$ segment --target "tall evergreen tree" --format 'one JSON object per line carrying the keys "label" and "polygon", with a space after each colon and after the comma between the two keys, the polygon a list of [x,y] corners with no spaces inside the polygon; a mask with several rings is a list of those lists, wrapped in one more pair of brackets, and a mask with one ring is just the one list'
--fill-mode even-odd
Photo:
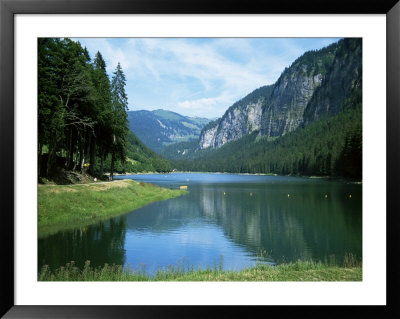
{"label": "tall evergreen tree", "polygon": [[[85,173],[88,166],[91,176],[98,174],[102,177],[104,168],[114,173],[114,165],[117,171],[121,172],[130,171],[166,171],[171,170],[170,163],[148,151],[132,132],[129,136],[126,110],[128,105],[127,95],[125,91],[126,80],[120,64],[118,64],[111,83],[106,71],[106,64],[100,52],[96,54],[92,63],[86,48],[82,47],[80,43],[67,39],[39,38],[38,43],[38,165],[38,177],[57,178],[63,165],[69,170],[79,170]],[[125,161],[128,155],[133,161]]]}
{"label": "tall evergreen tree", "polygon": [[75,145],[78,140],[80,159],[84,159],[84,145],[86,136],[93,127],[93,121],[88,117],[91,101],[91,87],[88,64],[90,59],[87,50],[83,49],[80,44],[69,39],[39,39],[38,43],[39,59],[38,69],[39,77],[38,93],[39,99],[39,157],[41,158],[42,145],[47,145],[48,152],[45,175],[49,175],[55,164],[57,153],[64,150],[71,151],[65,144]]}
{"label": "tall evergreen tree", "polygon": [[95,129],[96,139],[93,140],[91,149],[90,158],[91,165],[90,166],[90,173],[94,175],[94,165],[96,152],[96,148],[101,160],[99,175],[103,175],[104,161],[107,154],[111,151],[110,146],[112,139],[112,128],[109,120],[112,114],[111,91],[111,85],[106,70],[106,64],[100,52],[97,52],[93,62],[93,71],[92,80],[95,91],[95,108],[97,116],[97,124]]}
{"label": "tall evergreen tree", "polygon": [[59,112],[61,106],[59,103],[57,96],[58,91],[57,82],[60,80],[57,74],[56,59],[56,55],[61,43],[57,39],[39,38],[38,43],[38,172],[39,176],[47,172],[42,172],[42,155],[44,145],[48,146],[50,142],[50,138],[53,130],[54,131],[61,128],[62,122],[58,121],[59,117],[55,118],[55,114]]}
{"label": "tall evergreen tree", "polygon": [[112,133],[111,156],[112,154],[111,163],[111,170],[110,174],[112,180],[113,179],[114,163],[118,159],[124,162],[126,158],[126,137],[128,129],[128,122],[127,118],[128,102],[127,96],[125,91],[126,79],[120,64],[119,62],[113,74],[111,86],[112,116],[111,120],[112,124]]}

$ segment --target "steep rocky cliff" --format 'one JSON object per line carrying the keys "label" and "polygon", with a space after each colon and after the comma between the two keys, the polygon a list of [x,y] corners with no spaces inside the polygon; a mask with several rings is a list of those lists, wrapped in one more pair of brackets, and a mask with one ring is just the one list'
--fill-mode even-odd
{"label": "steep rocky cliff", "polygon": [[207,148],[209,147],[218,148],[227,142],[230,141],[236,140],[256,130],[261,130],[262,113],[263,107],[267,102],[274,86],[263,86],[245,97],[231,106],[225,113],[223,117],[216,121],[210,123],[204,127],[200,136],[200,140],[199,144],[201,149]]}
{"label": "steep rocky cliff", "polygon": [[352,107],[361,102],[362,74],[362,39],[344,39],[338,49],[330,71],[321,85],[314,93],[304,112],[304,123],[305,125],[322,117],[327,116],[335,115],[347,108]]}
{"label": "steep rocky cliff", "polygon": [[284,71],[276,83],[270,98],[270,103],[265,106],[262,116],[262,126],[260,134],[272,137],[276,137],[281,136],[299,127],[303,121],[303,117],[304,111],[317,88],[319,88],[323,80],[328,74],[339,45],[335,43],[327,47],[317,51],[309,51],[294,61],[292,65]]}
{"label": "steep rocky cliff", "polygon": [[256,131],[261,135],[269,137],[279,137],[323,116],[337,114],[343,106],[348,96],[354,96],[354,89],[361,89],[361,39],[345,39],[319,50],[307,52],[296,60],[290,67],[286,68],[274,85],[266,86],[257,89],[241,100],[232,105],[219,120],[215,121],[204,127],[200,135],[198,148],[202,149],[209,148],[218,148],[228,142],[237,140],[246,135]]}

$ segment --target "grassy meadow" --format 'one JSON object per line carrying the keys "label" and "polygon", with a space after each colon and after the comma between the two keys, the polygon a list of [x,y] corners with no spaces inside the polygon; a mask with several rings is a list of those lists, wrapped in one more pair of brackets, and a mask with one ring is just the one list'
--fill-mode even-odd
{"label": "grassy meadow", "polygon": [[82,270],[76,267],[73,262],[69,263],[65,266],[53,271],[49,267],[44,266],[38,276],[38,281],[362,281],[362,268],[361,263],[352,261],[345,263],[341,265],[319,262],[301,260],[291,263],[281,264],[274,266],[267,264],[259,264],[253,267],[238,271],[228,271],[222,269],[222,265],[200,269],[184,265],[175,267],[171,266],[167,269],[159,269],[155,275],[150,276],[143,270],[124,269],[121,265],[110,265],[106,264],[102,267],[92,267],[88,260]]}
{"label": "grassy meadow", "polygon": [[88,184],[60,185],[38,185],[38,236],[42,237],[62,230],[86,226],[95,222],[117,216],[131,211],[153,202],[172,198],[187,193],[186,191],[163,188],[148,183],[138,182],[131,180],[118,180],[110,182],[100,182]]}

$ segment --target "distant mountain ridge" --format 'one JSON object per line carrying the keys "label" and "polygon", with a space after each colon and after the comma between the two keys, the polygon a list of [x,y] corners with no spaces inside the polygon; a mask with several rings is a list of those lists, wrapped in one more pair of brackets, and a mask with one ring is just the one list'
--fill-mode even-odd
{"label": "distant mountain ridge", "polygon": [[358,180],[362,180],[362,38],[345,38],[321,50],[308,52],[294,61],[292,65],[284,70],[275,84],[259,88],[232,105],[221,118],[209,123],[204,127],[198,140],[170,145],[164,149],[162,155],[173,161],[173,166],[180,170],[217,172],[252,173],[317,176],[335,176]]}
{"label": "distant mountain ridge", "polygon": [[201,133],[198,145],[198,149],[219,148],[228,142],[235,141],[257,130],[259,135],[271,138],[279,137],[313,121],[325,116],[338,114],[345,107],[346,101],[358,91],[360,95],[362,78],[361,70],[362,58],[361,54],[362,48],[362,40],[357,38],[350,39],[346,38],[319,50],[308,51],[293,62],[291,66],[285,69],[275,84],[259,88],[232,105],[221,118],[205,126]]}
{"label": "distant mountain ridge", "polygon": [[128,111],[129,128],[142,142],[153,150],[159,153],[162,151],[165,146],[175,143],[189,141],[198,138],[203,127],[212,120],[199,117],[190,117],[181,115],[175,112],[160,109],[152,111],[143,110],[135,111]]}

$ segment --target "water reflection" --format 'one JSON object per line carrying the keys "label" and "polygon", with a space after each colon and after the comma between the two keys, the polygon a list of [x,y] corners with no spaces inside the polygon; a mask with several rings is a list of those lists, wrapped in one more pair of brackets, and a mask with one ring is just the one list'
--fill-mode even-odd
{"label": "water reflection", "polygon": [[[330,255],[335,255],[340,262],[346,253],[352,253],[361,258],[362,254],[361,245],[362,230],[361,207],[361,194],[357,186],[348,185],[343,190],[343,185],[332,183],[317,183],[305,185],[276,185],[270,188],[264,185],[254,185],[244,190],[240,187],[229,187],[225,184],[225,190],[217,192],[214,187],[201,187],[198,192],[202,215],[212,219],[223,228],[226,235],[238,243],[245,246],[255,254],[265,250],[277,261],[291,261],[299,259],[323,259]],[[353,193],[352,199],[348,197],[349,192]]]}
{"label": "water reflection", "polygon": [[77,266],[82,267],[85,263],[85,261],[90,260],[92,266],[101,266],[105,263],[121,265],[125,263],[125,255],[126,221],[126,216],[122,216],[105,222],[100,222],[94,225],[69,231],[63,231],[38,240],[38,262],[39,270],[45,264],[54,269],[64,265],[73,260]]}
{"label": "water reflection", "polygon": [[163,186],[175,188],[184,183],[189,185],[189,194],[165,201],[153,203],[127,215],[81,229],[61,233],[39,240],[39,265],[48,264],[53,267],[58,267],[72,260],[81,265],[88,259],[95,265],[110,263],[129,265],[135,268],[145,266],[147,271],[153,272],[158,268],[183,262],[204,268],[218,263],[222,255],[225,269],[238,269],[254,265],[260,252],[265,250],[273,260],[278,262],[312,258],[323,259],[334,254],[338,261],[342,260],[345,253],[352,253],[362,258],[362,249],[361,186],[329,181],[289,178],[238,177],[238,175],[223,176],[222,182],[213,174],[177,174],[173,176],[134,176],[139,180],[149,181]]}

